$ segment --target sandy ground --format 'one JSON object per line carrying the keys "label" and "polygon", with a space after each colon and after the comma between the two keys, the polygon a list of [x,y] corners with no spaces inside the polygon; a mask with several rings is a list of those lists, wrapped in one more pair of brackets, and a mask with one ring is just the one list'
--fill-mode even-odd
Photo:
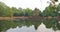
{"label": "sandy ground", "polygon": [[25,17],[21,16],[22,17],[0,17],[0,20],[6,20],[15,19],[19,18],[20,19],[27,18],[29,17]]}

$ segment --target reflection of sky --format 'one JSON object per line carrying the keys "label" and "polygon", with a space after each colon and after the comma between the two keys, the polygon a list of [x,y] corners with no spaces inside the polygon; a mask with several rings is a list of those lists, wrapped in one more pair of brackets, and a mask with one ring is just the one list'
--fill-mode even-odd
{"label": "reflection of sky", "polygon": [[47,6],[49,5],[47,5],[47,1],[50,1],[48,0],[0,0],[1,1],[5,3],[9,6],[12,7],[13,6],[14,7],[18,7],[16,8],[20,7],[25,8],[30,7],[28,8],[34,9],[36,7],[42,10]]}
{"label": "reflection of sky", "polygon": [[41,25],[38,27],[37,32],[60,32],[60,30],[58,30],[54,31],[51,27],[50,29],[46,28],[46,27],[42,22]]}
{"label": "reflection of sky", "polygon": [[13,29],[11,28],[5,32],[36,32],[36,31],[33,25],[29,27],[25,26],[24,26],[20,28],[18,27]]}
{"label": "reflection of sky", "polygon": [[45,25],[42,23],[40,23],[42,24],[38,27],[37,32],[54,32],[54,30],[50,28],[51,29],[47,29]]}
{"label": "reflection of sky", "polygon": [[[54,30],[52,28],[48,29],[46,27],[42,22],[41,25],[37,28],[39,29],[35,30],[34,25],[30,26],[31,27],[23,26],[21,28],[17,27],[13,29],[13,28],[8,29],[6,32],[54,32]],[[60,30],[55,31],[58,32],[60,32]]]}

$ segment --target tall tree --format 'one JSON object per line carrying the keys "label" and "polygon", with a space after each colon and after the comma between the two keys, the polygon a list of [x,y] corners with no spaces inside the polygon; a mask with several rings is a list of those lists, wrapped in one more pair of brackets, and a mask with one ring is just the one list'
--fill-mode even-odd
{"label": "tall tree", "polygon": [[54,6],[49,5],[43,12],[43,16],[57,16],[55,11],[56,9],[56,7]]}
{"label": "tall tree", "polygon": [[56,9],[56,14],[59,15],[60,15],[60,2]]}
{"label": "tall tree", "polygon": [[2,2],[0,2],[0,16],[7,16],[7,10],[6,10],[8,6],[4,3]]}
{"label": "tall tree", "polygon": [[25,16],[32,16],[33,14],[32,10],[28,8],[27,8],[23,11],[25,11]]}

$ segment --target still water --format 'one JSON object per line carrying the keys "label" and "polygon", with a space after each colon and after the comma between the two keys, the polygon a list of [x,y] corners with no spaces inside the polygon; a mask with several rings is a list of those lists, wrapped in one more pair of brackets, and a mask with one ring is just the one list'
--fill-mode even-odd
{"label": "still water", "polygon": [[19,20],[21,19],[14,20],[0,20],[0,32],[6,32],[4,31],[9,32],[60,32],[60,21],[54,18],[50,19],[46,19],[42,20],[41,19],[36,21],[36,20],[31,19],[33,20],[27,19],[29,20]]}
{"label": "still water", "polygon": [[35,25],[33,25],[29,27],[25,26],[19,27],[18,26],[15,28],[11,28],[6,31],[7,32],[60,32],[60,30],[58,30],[54,31],[51,27],[50,29],[46,28],[46,27],[42,22],[41,24],[38,28],[37,31],[34,26]]}

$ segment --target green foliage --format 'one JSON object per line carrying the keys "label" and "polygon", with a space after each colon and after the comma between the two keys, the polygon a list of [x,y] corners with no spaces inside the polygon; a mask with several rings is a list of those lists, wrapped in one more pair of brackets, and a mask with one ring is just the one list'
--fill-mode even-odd
{"label": "green foliage", "polygon": [[32,16],[33,15],[33,11],[31,9],[27,8],[23,11],[25,12],[25,16]]}
{"label": "green foliage", "polygon": [[43,12],[43,16],[57,16],[57,14],[56,10],[57,12],[56,8],[58,7],[52,6],[51,5],[47,7],[46,8]]}
{"label": "green foliage", "polygon": [[[33,14],[34,11],[32,9],[28,8],[24,9],[20,8],[16,9],[18,8],[14,7],[11,8],[6,5],[4,4],[6,3],[0,2],[0,16],[33,16],[34,12]],[[42,13],[39,9],[38,11],[40,12],[38,12],[40,17],[41,16],[54,16],[52,17],[60,15],[60,13],[58,13],[60,10],[60,4],[58,5],[57,6],[57,7],[50,5],[47,7],[46,8]]]}
{"label": "green foliage", "polygon": [[44,22],[43,22],[46,26],[48,28],[53,28],[55,30],[60,30],[60,24],[58,20],[54,18],[49,19],[44,20]]}
{"label": "green foliage", "polygon": [[[4,4],[6,3],[0,2],[0,16],[31,16],[33,15],[33,11],[32,10],[28,8],[24,9],[20,8],[16,9],[18,8],[14,7],[11,8],[6,5]],[[24,14],[25,14],[26,15],[24,15]]]}
{"label": "green foliage", "polygon": [[[33,10],[29,8],[23,9],[21,7],[17,9],[18,8],[14,7],[11,8],[6,5],[4,4],[6,3],[0,2],[0,16],[5,16],[3,17],[8,16],[12,16],[10,17],[17,16],[33,16],[34,12],[33,14],[34,11]],[[34,24],[32,25],[36,25],[36,27],[42,23],[38,21],[36,22],[31,21],[27,22],[29,21],[22,22],[24,21],[18,22],[20,21],[13,21],[15,22],[11,21],[0,21],[0,30],[1,32],[4,28],[4,30],[11,28],[9,27],[14,27],[23,25],[27,25],[28,26]],[[42,12],[39,10],[38,9],[39,16],[43,17],[47,16],[45,17],[50,16],[55,17],[56,16],[60,16],[60,11],[59,13],[60,9],[60,4],[58,5],[57,6],[57,7],[49,5],[50,6],[46,7],[46,9]],[[56,29],[56,28],[60,30],[60,25],[56,19],[52,18],[53,19],[47,19],[42,22],[45,24],[47,28],[51,28],[52,27],[55,31]],[[40,19],[40,21],[41,21],[41,20]],[[39,24],[36,24],[37,23]]]}
{"label": "green foliage", "polygon": [[59,4],[56,9],[56,13],[59,17],[60,15],[60,4]]}

